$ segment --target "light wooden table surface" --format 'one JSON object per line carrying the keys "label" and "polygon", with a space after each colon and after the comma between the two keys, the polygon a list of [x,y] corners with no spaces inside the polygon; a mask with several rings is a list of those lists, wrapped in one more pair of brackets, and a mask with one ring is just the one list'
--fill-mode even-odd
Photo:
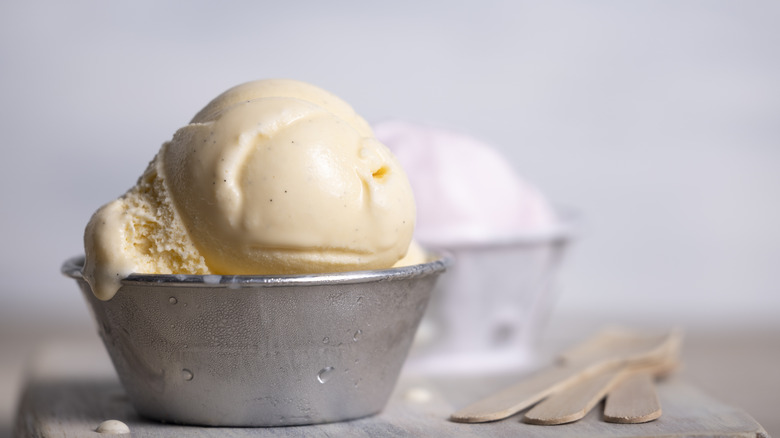
{"label": "light wooden table surface", "polygon": [[[661,420],[643,425],[613,425],[601,422],[596,411],[580,422],[565,426],[536,426],[520,423],[517,417],[485,425],[465,425],[448,422],[446,418],[453,410],[510,381],[511,377],[452,379],[423,379],[403,376],[393,397],[384,412],[378,416],[351,422],[302,428],[260,429],[185,428],[178,426],[165,426],[138,418],[126,400],[96,335],[73,337],[43,344],[35,358],[15,382],[17,392],[32,382],[22,411],[30,413],[49,411],[47,415],[24,416],[20,429],[49,430],[49,436],[96,436],[92,431],[101,421],[112,418],[127,421],[136,436],[378,436],[518,436],[631,436],[682,435],[761,436],[762,430],[753,417],[771,434],[778,421],[780,382],[777,364],[780,333],[768,330],[742,332],[730,330],[728,335],[708,332],[688,334],[683,352],[686,367],[681,374],[659,387],[665,414]],[[553,328],[549,336],[564,342]],[[581,334],[595,328],[584,324]],[[419,394],[425,394],[429,400],[420,400]]]}

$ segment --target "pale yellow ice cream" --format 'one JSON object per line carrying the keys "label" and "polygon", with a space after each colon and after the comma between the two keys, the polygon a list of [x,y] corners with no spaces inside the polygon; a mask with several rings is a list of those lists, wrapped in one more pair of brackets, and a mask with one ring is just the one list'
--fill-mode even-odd
{"label": "pale yellow ice cream", "polygon": [[186,274],[297,274],[385,268],[422,262],[425,254],[414,244],[410,248],[416,209],[408,180],[392,153],[374,137],[369,125],[339,98],[310,84],[289,80],[263,80],[236,86],[214,99],[164,145],[135,186],[127,194],[96,211],[85,231],[86,262],[83,274],[99,299],[110,299],[119,288],[121,279],[131,273]]}

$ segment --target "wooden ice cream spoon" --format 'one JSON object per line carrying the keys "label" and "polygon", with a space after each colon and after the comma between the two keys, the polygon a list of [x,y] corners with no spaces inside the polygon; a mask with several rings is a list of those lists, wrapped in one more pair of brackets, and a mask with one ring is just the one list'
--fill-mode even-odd
{"label": "wooden ice cream spoon", "polygon": [[[583,379],[566,389],[551,395],[536,405],[524,415],[524,421],[531,424],[552,425],[569,423],[581,419],[608,394],[618,390],[618,398],[612,397],[611,412],[607,418],[625,418],[625,422],[639,422],[638,418],[649,418],[644,421],[657,418],[661,414],[660,404],[654,393],[653,379],[655,375],[667,373],[678,365],[675,357],[671,357],[660,362],[640,365],[629,365],[617,368],[609,368]],[[634,402],[643,404],[634,409],[630,405]],[[637,383],[627,387],[623,384],[636,381]],[[653,396],[647,395],[652,390]],[[644,385],[649,381],[651,386]],[[642,389],[637,393],[635,389]]]}
{"label": "wooden ice cream spoon", "polygon": [[462,409],[452,414],[450,419],[457,422],[474,423],[496,421],[512,416],[551,395],[565,390],[599,373],[620,370],[628,366],[652,365],[663,361],[680,346],[681,335],[675,331],[659,336],[647,336],[624,331],[609,330],[601,333],[565,353],[560,363],[541,370],[512,386]]}
{"label": "wooden ice cream spoon", "polygon": [[608,422],[628,424],[642,423],[652,421],[659,418],[662,413],[661,405],[655,389],[654,376],[648,372],[638,372],[627,378],[608,393],[604,410],[604,420]]}

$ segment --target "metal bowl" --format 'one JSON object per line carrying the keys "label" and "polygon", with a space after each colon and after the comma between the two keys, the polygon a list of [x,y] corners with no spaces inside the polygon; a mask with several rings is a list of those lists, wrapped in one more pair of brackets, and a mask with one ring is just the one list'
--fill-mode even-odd
{"label": "metal bowl", "polygon": [[386,406],[437,278],[450,262],[446,256],[424,264],[384,270],[293,276],[141,275],[135,273],[123,280],[121,289],[108,301],[99,301],[82,275],[83,257],[75,257],[63,263],[62,272],[78,282],[96,320],[100,334],[128,396],[140,415],[165,422],[219,426],[274,426],[311,424],[348,420],[375,414]]}
{"label": "metal bowl", "polygon": [[557,207],[558,224],[544,231],[505,239],[440,246],[455,259],[454,265],[436,286],[405,368],[409,373],[430,374],[475,374],[518,372],[532,367],[536,359],[536,347],[553,308],[558,292],[557,280],[561,266],[570,246],[576,239],[581,229],[581,214],[573,208]]}

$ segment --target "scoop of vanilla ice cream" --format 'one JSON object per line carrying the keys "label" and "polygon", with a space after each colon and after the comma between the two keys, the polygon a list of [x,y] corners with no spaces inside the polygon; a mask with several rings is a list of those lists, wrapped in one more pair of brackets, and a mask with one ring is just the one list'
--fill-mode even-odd
{"label": "scoop of vanilla ice cream", "polygon": [[507,161],[491,146],[463,133],[401,120],[389,120],[373,125],[375,136],[391,149],[409,176],[417,202],[417,227],[415,236],[421,243],[436,246],[450,247],[456,245],[493,243],[548,230],[556,225],[556,217],[545,197],[534,187],[519,177]]}
{"label": "scoop of vanilla ice cream", "polygon": [[388,268],[398,263],[409,264],[421,261],[422,253],[410,246],[415,220],[415,205],[409,181],[394,155],[373,136],[370,126],[338,97],[311,85],[293,80],[263,80],[239,85],[218,96],[164,144],[135,187],[119,199],[96,211],[85,231],[86,260],[84,274],[99,299],[110,299],[119,287],[119,281],[130,273],[223,274],[300,274]]}

